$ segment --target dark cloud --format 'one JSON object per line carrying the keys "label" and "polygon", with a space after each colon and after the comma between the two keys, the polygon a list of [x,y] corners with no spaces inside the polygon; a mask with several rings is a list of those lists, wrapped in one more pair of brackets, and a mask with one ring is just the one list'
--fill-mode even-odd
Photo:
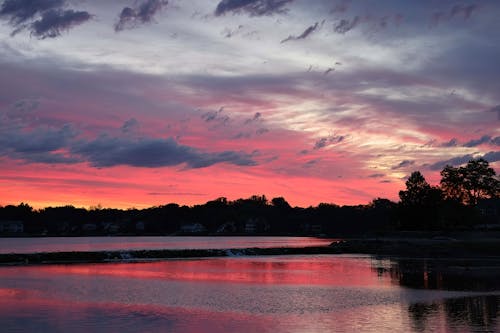
{"label": "dark cloud", "polygon": [[392,167],[391,169],[395,170],[398,169],[414,165],[415,161],[411,160],[403,160],[398,164]]}
{"label": "dark cloud", "polygon": [[465,19],[469,19],[473,12],[477,10],[480,7],[476,4],[472,4],[467,6],[463,5],[456,5],[451,9],[450,13],[450,17],[461,17]]}
{"label": "dark cloud", "polygon": [[449,139],[451,140],[447,142],[441,144],[442,147],[456,147],[458,143],[458,140],[455,138],[451,138],[453,139]]}
{"label": "dark cloud", "polygon": [[128,7],[123,8],[119,16],[119,21],[115,25],[115,31],[121,31],[125,29],[129,29],[137,27],[139,25],[148,23],[152,21],[156,13],[160,11],[162,8],[168,4],[168,0],[144,0],[139,5],[134,8]]}
{"label": "dark cloud", "polygon": [[269,132],[269,129],[265,128],[260,128],[255,131],[255,132],[257,135],[261,135],[266,133]]}
{"label": "dark cloud", "polygon": [[285,13],[289,10],[285,6],[294,0],[221,0],[217,6],[215,11],[215,15],[218,16],[223,15],[229,12],[236,13],[245,13],[251,16],[260,16],[278,14]]}
{"label": "dark cloud", "polygon": [[325,147],[329,145],[342,142],[345,138],[345,136],[338,135],[336,136],[332,136],[321,138],[316,141],[314,146],[313,149],[317,150]]}
{"label": "dark cloud", "polygon": [[500,136],[496,137],[491,140],[491,143],[495,145],[500,146]]}
{"label": "dark cloud", "polygon": [[244,123],[246,125],[247,125],[253,122],[258,121],[261,117],[262,116],[260,112],[256,112],[253,117],[245,120]]}
{"label": "dark cloud", "polygon": [[216,123],[220,125],[225,125],[230,121],[230,117],[227,115],[223,114],[224,110],[224,106],[218,109],[220,110],[214,111],[209,111],[201,115],[201,117],[205,122],[210,123]]}
{"label": "dark cloud", "polygon": [[351,30],[355,27],[360,23],[360,19],[358,15],[351,20],[351,21],[344,19],[342,19],[334,28],[335,33],[344,34]]}
{"label": "dark cloud", "polygon": [[447,165],[456,166],[464,164],[474,158],[475,157],[471,154],[467,154],[462,156],[456,157],[446,160],[439,161],[435,163],[430,165],[429,168],[432,170],[441,170]]}
{"label": "dark cloud", "polygon": [[92,16],[87,11],[61,10],[50,10],[43,13],[41,19],[33,22],[30,27],[31,34],[41,39],[49,38],[54,38],[60,36],[62,31],[66,31],[91,19]]}
{"label": "dark cloud", "polygon": [[486,160],[491,163],[495,162],[500,161],[500,151],[492,151],[487,153],[482,156],[474,156],[470,154],[452,158],[447,160],[439,161],[429,166],[430,170],[442,170],[446,165],[457,166],[463,165],[473,159],[478,158],[482,158]]}
{"label": "dark cloud", "polygon": [[500,105],[498,105],[489,110],[489,112],[497,113],[498,119],[500,122]]}
{"label": "dark cloud", "polygon": [[385,177],[385,174],[380,173],[376,173],[374,174],[368,175],[368,178],[380,178]]}
{"label": "dark cloud", "polygon": [[66,5],[66,0],[8,0],[3,2],[0,8],[0,17],[8,20],[10,24],[14,29],[10,35],[14,35],[25,29],[29,31],[33,35],[41,39],[59,37],[62,31],[68,30],[74,27],[90,20],[92,15],[85,11],[77,11],[69,9],[65,10],[61,9]]}
{"label": "dark cloud", "polygon": [[207,153],[201,152],[191,147],[178,144],[174,139],[156,139],[150,138],[133,140],[124,138],[115,138],[106,136],[102,136],[92,141],[76,143],[72,149],[72,153],[81,157],[96,167],[109,167],[121,165],[125,165],[137,167],[146,167],[151,168],[173,166],[185,164],[190,168],[198,168],[207,167],[219,163],[227,163],[242,166],[252,166],[256,164],[251,155],[240,152],[230,151],[211,153]]}
{"label": "dark cloud", "polygon": [[39,15],[46,11],[61,7],[65,4],[65,0],[5,0],[0,7],[0,17],[8,19],[10,24],[15,27],[17,27],[35,18]]}
{"label": "dark cloud", "polygon": [[[109,167],[121,165],[150,168],[183,165],[189,168],[201,168],[220,163],[227,163],[242,166],[252,166],[257,164],[254,160],[254,154],[249,154],[237,151],[205,152],[192,147],[182,145],[172,138],[167,139],[147,137],[136,137],[132,135],[102,135],[93,139],[81,137],[76,129],[69,125],[65,125],[61,127],[38,124],[32,120],[26,120],[8,111],[0,112],[0,157],[4,156],[15,160],[36,163],[56,164],[61,163],[78,163],[87,162],[94,167]],[[138,126],[138,122],[132,118],[124,123],[120,128],[122,133],[127,134]],[[21,101],[17,105],[25,103]]]}
{"label": "dark cloud", "polygon": [[19,159],[34,163],[75,163],[78,159],[70,156],[66,156],[58,151],[64,149],[78,133],[69,125],[65,125],[60,128],[46,127],[39,126],[39,127],[29,130],[19,123],[20,119],[16,118],[8,119],[4,118],[0,120],[0,156],[6,156],[15,159]]}
{"label": "dark cloud", "polygon": [[475,147],[485,143],[489,143],[491,141],[491,137],[487,135],[485,135],[478,139],[472,140],[471,140],[463,145],[465,147]]}
{"label": "dark cloud", "polygon": [[491,163],[495,162],[500,161],[500,151],[491,151],[493,152],[489,152],[484,155],[483,156],[484,159]]}
{"label": "dark cloud", "polygon": [[457,5],[453,6],[450,10],[446,11],[442,11],[434,12],[431,19],[431,26],[435,26],[443,22],[448,21],[454,18],[461,18],[467,21],[471,16],[473,12],[479,9],[479,6],[476,4],[472,4],[470,5]]}
{"label": "dark cloud", "polygon": [[134,118],[128,119],[130,120],[125,121],[121,128],[121,131],[124,133],[130,133],[134,132],[138,129],[139,125],[139,122]]}
{"label": "dark cloud", "polygon": [[285,39],[284,39],[280,42],[283,43],[290,41],[295,40],[305,39],[317,29],[319,24],[317,21],[314,25],[308,27],[303,33],[298,36],[293,36],[291,35]]}

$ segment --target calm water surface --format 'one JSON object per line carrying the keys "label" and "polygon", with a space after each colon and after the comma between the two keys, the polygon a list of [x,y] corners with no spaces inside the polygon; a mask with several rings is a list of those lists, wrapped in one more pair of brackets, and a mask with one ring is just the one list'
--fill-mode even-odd
{"label": "calm water surface", "polygon": [[[499,280],[495,269],[485,276],[465,277],[461,261],[433,264],[423,261],[378,260],[368,256],[321,255],[317,256],[275,256],[176,260],[142,263],[80,264],[10,267],[0,267],[0,326],[2,331],[65,332],[368,332],[490,332],[500,331],[498,319],[500,306]],[[499,268],[496,261],[484,261],[479,272],[487,272],[489,268]]]}
{"label": "calm water surface", "polygon": [[165,236],[155,237],[140,237],[135,236],[131,237],[51,237],[29,238],[0,238],[0,253],[23,253],[46,252],[85,251],[137,250],[142,249],[218,249],[241,248],[258,247],[262,248],[277,247],[289,247],[322,246],[332,243],[333,239],[326,239],[311,237],[271,237],[267,236],[259,237],[172,237]]}

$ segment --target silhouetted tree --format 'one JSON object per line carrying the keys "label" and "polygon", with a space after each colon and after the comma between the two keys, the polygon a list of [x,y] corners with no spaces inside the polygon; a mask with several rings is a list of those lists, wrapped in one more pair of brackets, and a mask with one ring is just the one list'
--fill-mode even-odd
{"label": "silhouetted tree", "polygon": [[494,169],[490,167],[488,161],[480,158],[469,161],[466,166],[457,168],[447,165],[441,172],[442,178],[440,184],[446,198],[470,205],[476,205],[479,199],[500,197],[500,182],[497,178]]}
{"label": "silhouetted tree", "polygon": [[439,188],[429,185],[422,174],[418,171],[414,171],[410,176],[406,182],[406,190],[399,191],[399,195],[401,200],[400,204],[402,221],[401,222],[403,228],[410,229],[435,229],[438,225],[438,208],[442,200],[442,192]]}

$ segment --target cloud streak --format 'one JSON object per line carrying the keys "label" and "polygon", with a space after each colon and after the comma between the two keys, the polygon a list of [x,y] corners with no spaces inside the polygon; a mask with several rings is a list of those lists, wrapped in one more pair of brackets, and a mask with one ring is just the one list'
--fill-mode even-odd
{"label": "cloud streak", "polygon": [[173,138],[162,139],[148,138],[134,139],[102,136],[92,141],[85,141],[76,143],[72,149],[72,153],[81,157],[95,167],[111,167],[121,165],[136,167],[156,168],[174,166],[186,164],[188,168],[202,168],[211,166],[220,163],[227,163],[240,166],[253,166],[257,164],[250,155],[240,152],[228,151],[209,153],[199,151],[191,147],[178,144]]}
{"label": "cloud streak", "polygon": [[30,28],[32,36],[34,35],[40,39],[60,37],[62,31],[66,31],[91,19],[92,17],[89,13],[84,11],[64,10],[49,10],[51,11],[44,12],[40,20],[33,22]]}
{"label": "cloud streak", "polygon": [[251,16],[261,16],[286,13],[288,10],[285,6],[294,0],[221,0],[215,10],[215,15],[220,16],[230,12],[235,13],[245,13]]}
{"label": "cloud streak", "polygon": [[305,30],[300,35],[296,36],[291,35],[281,41],[280,43],[284,43],[290,41],[305,39],[317,30],[319,24],[317,21],[315,24],[310,26]]}
{"label": "cloud streak", "polygon": [[145,0],[138,5],[134,8],[128,7],[123,8],[120,13],[118,21],[114,27],[115,31],[118,32],[127,29],[132,29],[137,27],[137,26],[149,23],[153,21],[155,15],[164,7],[168,5],[168,0]]}
{"label": "cloud streak", "polygon": [[66,0],[47,0],[43,1],[23,0],[5,0],[0,7],[0,18],[7,19],[9,24],[14,28],[10,35],[15,35],[23,30],[29,30],[30,34],[40,39],[60,37],[62,31],[67,31],[74,27],[82,24],[88,21],[92,18],[91,14],[85,11],[77,11],[70,9],[63,9],[66,4]]}
{"label": "cloud streak", "polygon": [[342,19],[339,23],[335,25],[334,30],[336,33],[340,34],[344,34],[356,27],[360,22],[360,19],[358,15],[351,20]]}

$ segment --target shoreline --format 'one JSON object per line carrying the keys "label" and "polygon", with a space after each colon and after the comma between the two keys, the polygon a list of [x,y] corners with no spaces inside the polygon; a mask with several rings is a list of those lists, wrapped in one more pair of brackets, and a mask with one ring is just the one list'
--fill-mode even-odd
{"label": "shoreline", "polygon": [[134,250],[88,251],[57,252],[21,253],[8,253],[0,254],[0,266],[51,264],[125,262],[135,262],[174,259],[197,258],[282,255],[308,255],[331,254],[362,254],[388,258],[395,257],[405,258],[446,259],[462,258],[467,259],[475,258],[494,259],[500,260],[500,238],[494,238],[466,239],[459,240],[451,238],[361,238],[346,239],[334,242],[328,246],[302,247],[248,248],[218,249],[168,249]]}

